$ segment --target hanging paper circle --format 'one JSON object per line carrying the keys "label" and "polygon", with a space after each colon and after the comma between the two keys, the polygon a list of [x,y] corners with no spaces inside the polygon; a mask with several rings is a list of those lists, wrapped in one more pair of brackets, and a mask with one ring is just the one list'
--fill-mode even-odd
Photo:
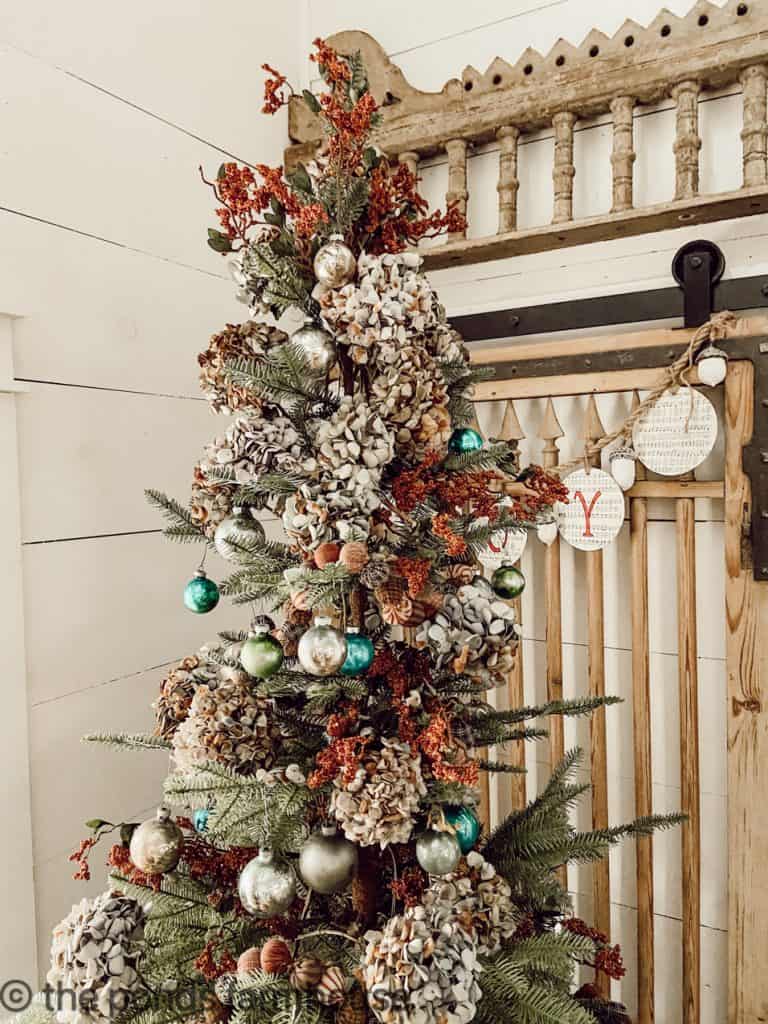
{"label": "hanging paper circle", "polygon": [[512,565],[519,561],[525,548],[528,536],[528,530],[520,528],[512,528],[498,531],[492,535],[487,545],[478,556],[487,577],[491,577],[495,571],[503,565]]}
{"label": "hanging paper circle", "polygon": [[717,436],[717,415],[711,403],[704,395],[692,388],[682,387],[675,393],[668,392],[638,420],[633,429],[633,446],[638,458],[649,469],[664,476],[676,476],[691,471],[705,460],[713,449]]}
{"label": "hanging paper circle", "polygon": [[625,505],[623,492],[611,475],[594,467],[588,472],[584,469],[574,471],[563,480],[569,491],[569,503],[557,503],[555,508],[560,534],[565,541],[580,550],[596,550],[606,547],[619,533],[624,519]]}

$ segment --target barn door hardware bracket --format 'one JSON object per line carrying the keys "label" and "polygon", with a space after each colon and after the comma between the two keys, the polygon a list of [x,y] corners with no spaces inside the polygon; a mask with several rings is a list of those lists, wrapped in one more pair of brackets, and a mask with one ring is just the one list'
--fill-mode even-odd
{"label": "barn door hardware bracket", "polygon": [[709,319],[714,309],[714,288],[722,277],[725,267],[725,258],[723,252],[715,243],[705,240],[696,240],[683,245],[674,256],[672,263],[672,274],[675,280],[683,291],[684,307],[683,311],[685,327],[698,327]]}

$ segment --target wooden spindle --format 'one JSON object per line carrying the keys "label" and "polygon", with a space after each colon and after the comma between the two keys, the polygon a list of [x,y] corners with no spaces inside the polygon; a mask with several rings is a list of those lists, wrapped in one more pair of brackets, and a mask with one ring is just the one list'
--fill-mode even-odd
{"label": "wooden spindle", "polygon": [[673,87],[671,94],[677,105],[676,112],[676,136],[674,147],[676,170],[676,182],[675,199],[693,198],[699,191],[699,153],[702,143],[698,130],[698,102],[700,83],[690,78],[679,83]]}
{"label": "wooden spindle", "polygon": [[398,155],[398,163],[406,166],[411,173],[415,176],[418,176],[418,172],[420,157],[418,153],[414,151],[406,151]]}
{"label": "wooden spindle", "polygon": [[[652,814],[652,778],[648,590],[648,521],[647,498],[631,497],[630,504],[632,655],[632,694],[635,812],[638,818]],[[636,847],[637,921],[637,950],[638,1024],[654,1024],[654,946],[653,859],[652,838],[638,840]],[[637,463],[637,479],[645,479],[645,468]],[[633,411],[640,404],[639,394],[635,391],[632,405]]]}
{"label": "wooden spindle", "polygon": [[682,878],[683,1024],[700,1024],[700,788],[698,734],[698,698],[694,498],[678,498],[676,502],[678,650],[680,722],[681,808],[688,818],[682,826]]}
{"label": "wooden spindle", "polygon": [[569,111],[561,111],[553,116],[554,140],[554,161],[553,172],[554,194],[554,208],[553,223],[569,221],[573,219],[573,181],[575,174],[575,168],[573,162],[574,136],[574,126],[577,119],[575,114]]}
{"label": "wooden spindle", "polygon": [[745,187],[763,185],[768,181],[768,67],[763,64],[749,66],[741,71],[740,80],[743,92],[743,127],[741,134],[743,153],[743,183]]}
{"label": "wooden spindle", "polygon": [[[604,571],[602,550],[585,551],[587,586],[587,619],[589,694],[600,698],[605,695],[604,616]],[[608,787],[606,723],[605,708],[601,706],[592,715],[590,721],[590,755],[592,787],[592,826],[595,830],[608,828]],[[596,927],[609,936],[611,931],[609,862],[607,858],[593,865],[593,917]],[[599,415],[594,395],[589,395],[585,415],[583,436],[586,446],[604,436],[605,430]],[[608,996],[610,992],[610,981],[599,973],[595,983],[601,995]],[[592,462],[598,464],[600,456],[595,455]]]}
{"label": "wooden spindle", "polygon": [[612,100],[610,107],[613,118],[613,149],[611,159],[613,177],[612,182],[613,199],[611,213],[632,209],[633,205],[633,167],[636,157],[633,144],[633,112],[636,100],[629,96],[619,96]]}
{"label": "wooden spindle", "polygon": [[[525,770],[526,766],[524,741],[520,741],[508,746],[509,763],[519,769],[519,773],[510,775],[511,804],[513,810],[521,809],[526,806],[527,799]],[[523,644],[521,639],[515,657],[515,662],[508,680],[508,699],[510,708],[519,708],[525,705],[524,686]],[[517,451],[520,442],[525,436],[512,401],[507,401],[498,440],[509,441]],[[522,602],[520,596],[513,601],[517,623],[522,621]]]}
{"label": "wooden spindle", "polygon": [[517,198],[519,189],[518,170],[518,149],[520,130],[515,125],[501,126],[495,133],[500,145],[499,178],[497,188],[499,199],[499,234],[517,229]]}
{"label": "wooden spindle", "polygon": [[[450,205],[455,204],[460,212],[466,217],[468,196],[467,183],[467,141],[463,139],[454,139],[446,142],[445,147],[448,158],[448,190],[446,194],[446,203]],[[458,240],[466,237],[466,228],[459,232],[453,232],[448,236],[449,240]]]}

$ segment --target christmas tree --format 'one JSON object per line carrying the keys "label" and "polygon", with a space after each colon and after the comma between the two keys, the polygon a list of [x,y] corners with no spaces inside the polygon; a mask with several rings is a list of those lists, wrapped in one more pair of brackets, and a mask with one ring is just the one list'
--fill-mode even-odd
{"label": "christmas tree", "polygon": [[[115,1018],[136,1024],[200,1021],[366,1024],[575,1023],[625,1019],[589,985],[574,993],[576,971],[585,964],[612,978],[624,973],[618,948],[574,915],[558,867],[599,859],[623,836],[641,837],[677,819],[651,818],[599,832],[576,832],[568,812],[589,787],[574,780],[580,752],[569,753],[535,800],[483,836],[477,810],[480,773],[510,773],[504,746],[540,737],[547,715],[585,715],[611,699],[586,699],[496,711],[488,695],[508,680],[519,638],[513,603],[525,581],[512,564],[482,577],[482,558],[493,535],[552,522],[554,504],[567,496],[558,479],[531,465],[521,470],[514,443],[484,440],[473,427],[472,386],[481,378],[420,268],[417,241],[464,226],[457,209],[429,214],[409,168],[391,164],[370,141],[379,117],[359,55],[340,55],[318,40],[314,57],[326,88],[302,99],[325,126],[325,142],[316,160],[285,175],[281,168],[222,166],[213,182],[221,229],[209,230],[209,244],[227,258],[250,318],[218,333],[200,358],[202,387],[214,411],[233,415],[197,465],[189,503],[147,492],[166,517],[166,536],[215,548],[234,568],[219,585],[200,569],[183,594],[188,609],[205,614],[224,596],[249,609],[250,630],[229,632],[177,665],[161,685],[154,733],[88,737],[126,749],[168,749],[172,761],[158,818],[139,825],[97,819],[75,856],[79,877],[90,877],[89,856],[102,837],[111,836],[109,889],[95,901],[83,901],[55,931],[49,983],[32,1015],[77,1023]],[[265,112],[276,112],[294,94],[283,76],[267,66]],[[282,517],[288,542],[268,541],[256,513],[265,510]],[[289,337],[276,323],[290,310],[301,310],[306,322]]]}

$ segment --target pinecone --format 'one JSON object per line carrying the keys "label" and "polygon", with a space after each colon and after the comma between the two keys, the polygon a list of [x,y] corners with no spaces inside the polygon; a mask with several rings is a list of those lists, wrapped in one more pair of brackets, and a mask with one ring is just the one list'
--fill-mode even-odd
{"label": "pinecone", "polygon": [[375,590],[381,587],[389,579],[390,573],[390,567],[388,562],[384,558],[374,555],[364,567],[360,573],[360,582],[369,589]]}
{"label": "pinecone", "polygon": [[424,894],[423,903],[433,919],[437,922],[457,917],[462,929],[476,940],[480,955],[494,954],[500,948],[502,941],[511,937],[515,933],[520,917],[511,899],[511,888],[490,862],[486,861],[478,851],[472,851],[461,862],[456,873],[436,878]]}
{"label": "pinecone", "polygon": [[363,990],[359,985],[355,985],[347,995],[345,1000],[339,1008],[336,1014],[336,1024],[366,1024],[367,1018],[366,999]]}
{"label": "pinecone", "polygon": [[136,968],[140,955],[140,943],[143,937],[145,913],[140,903],[119,893],[106,892],[92,901],[85,900],[73,907],[70,913],[53,931],[50,969],[46,980],[55,990],[74,993],[76,1006],[71,1006],[65,998],[56,1013],[59,1022],[99,1022],[111,1020],[115,1014],[126,1009],[132,994],[140,985]]}
{"label": "pinecone", "polygon": [[201,389],[207,396],[214,412],[235,412],[245,407],[261,409],[262,401],[241,385],[235,384],[226,372],[226,363],[235,359],[263,359],[271,349],[287,340],[287,335],[276,327],[251,320],[239,325],[228,324],[223,330],[213,335],[206,351],[198,355],[198,362],[201,368],[200,379]]}
{"label": "pinecone", "polygon": [[199,655],[192,655],[183,659],[173,668],[162,682],[159,695],[153,706],[157,722],[155,734],[165,739],[171,739],[179,726],[187,717],[197,685],[216,679],[216,668]]}
{"label": "pinecone", "polygon": [[346,786],[337,777],[331,803],[331,809],[348,839],[363,847],[378,844],[382,849],[391,843],[406,843],[410,839],[426,788],[421,774],[421,757],[412,753],[410,745],[391,738],[382,740],[380,749],[369,750],[364,764],[358,771],[352,783]]}
{"label": "pinecone", "polygon": [[205,685],[197,687],[188,716],[173,736],[173,756],[180,769],[191,769],[207,761],[216,761],[243,775],[251,775],[261,768],[270,768],[280,747],[280,730],[272,718],[272,705],[270,701],[255,694],[250,679],[245,673],[225,670],[232,678],[224,678],[214,690]]}
{"label": "pinecone", "polygon": [[475,943],[461,928],[456,918],[448,918],[439,924],[432,920],[424,906],[417,906],[403,915],[390,918],[382,932],[368,933],[363,976],[369,1006],[382,1024],[443,1024],[448,1021],[466,1024],[474,1017],[481,992],[477,979],[480,971]]}

